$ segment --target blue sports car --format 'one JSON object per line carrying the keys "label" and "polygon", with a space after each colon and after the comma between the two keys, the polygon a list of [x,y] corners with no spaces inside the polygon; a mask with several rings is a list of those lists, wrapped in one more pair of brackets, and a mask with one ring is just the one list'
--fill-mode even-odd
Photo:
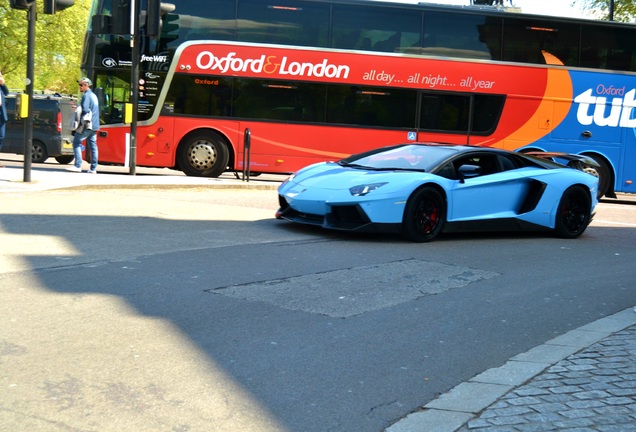
{"label": "blue sports car", "polygon": [[552,160],[493,148],[432,144],[403,144],[377,149],[348,157],[337,162],[318,163],[302,169],[288,178],[278,189],[280,208],[276,214],[277,218],[331,229],[367,232],[397,232],[407,239],[418,242],[432,241],[443,232],[455,231],[550,230],[564,238],[575,238],[582,234],[592,219],[597,201],[598,178],[585,171],[596,163],[583,155],[549,154],[567,161],[568,167]]}

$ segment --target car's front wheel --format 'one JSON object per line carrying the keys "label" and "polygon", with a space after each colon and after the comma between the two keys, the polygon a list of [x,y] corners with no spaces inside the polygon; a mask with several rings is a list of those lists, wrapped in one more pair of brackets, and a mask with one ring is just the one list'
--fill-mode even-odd
{"label": "car's front wheel", "polygon": [[591,199],[588,193],[580,186],[572,186],[565,191],[559,203],[556,216],[555,227],[555,231],[559,237],[571,239],[580,236],[585,230],[590,222]]}
{"label": "car's front wheel", "polygon": [[439,191],[432,187],[426,186],[415,191],[408,200],[405,209],[402,225],[402,236],[409,240],[417,242],[427,242],[433,240],[441,233],[444,226],[446,215],[446,206],[444,198]]}

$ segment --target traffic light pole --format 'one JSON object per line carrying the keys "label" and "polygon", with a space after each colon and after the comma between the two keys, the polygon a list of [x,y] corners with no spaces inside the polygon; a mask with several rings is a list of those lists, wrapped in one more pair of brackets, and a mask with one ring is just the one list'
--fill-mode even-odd
{"label": "traffic light pole", "polygon": [[26,84],[26,91],[28,99],[28,114],[25,125],[24,157],[23,182],[31,182],[32,154],[33,122],[33,93],[34,71],[35,28],[36,20],[36,2],[34,2],[27,8],[28,32],[27,55],[27,74],[25,82]]}
{"label": "traffic light pole", "polygon": [[129,174],[136,175],[137,139],[137,120],[139,85],[140,41],[139,32],[140,0],[131,0],[131,32],[132,58],[131,79],[132,87],[131,91],[132,107],[133,112],[130,131]]}
{"label": "traffic light pole", "polygon": [[[34,75],[34,58],[37,11],[35,0],[9,0],[10,7],[14,9],[25,10],[27,14],[28,27],[27,56],[27,66],[26,70],[27,74],[25,81],[27,99],[28,103],[27,116],[24,129],[25,140],[24,141],[24,157],[23,182],[31,182],[32,157],[33,123],[33,97]],[[44,14],[54,14],[56,10],[62,10],[73,5],[76,0],[44,0]]]}

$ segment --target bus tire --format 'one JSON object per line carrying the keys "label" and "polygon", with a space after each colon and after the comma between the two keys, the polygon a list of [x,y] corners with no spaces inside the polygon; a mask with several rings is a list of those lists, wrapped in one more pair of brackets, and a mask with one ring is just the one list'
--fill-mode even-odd
{"label": "bus tire", "polygon": [[43,142],[37,140],[33,140],[32,145],[32,163],[44,163],[48,158],[48,152],[46,147]]}
{"label": "bus tire", "polygon": [[586,156],[590,157],[599,164],[599,168],[593,167],[585,168],[584,171],[596,176],[599,180],[598,186],[597,197],[599,199],[606,195],[611,197],[615,197],[614,191],[609,189],[613,183],[613,177],[609,166],[605,159],[599,156],[592,154],[586,154]]}
{"label": "bus tire", "polygon": [[211,177],[217,177],[226,171],[229,159],[229,151],[227,142],[218,134],[211,132],[199,132],[185,137],[179,147],[177,158],[179,168],[188,176]]}

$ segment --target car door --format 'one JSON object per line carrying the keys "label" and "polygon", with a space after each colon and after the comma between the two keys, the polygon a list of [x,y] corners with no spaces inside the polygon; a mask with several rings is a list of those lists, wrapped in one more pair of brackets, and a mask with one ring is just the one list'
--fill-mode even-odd
{"label": "car door", "polygon": [[[452,162],[459,177],[449,193],[448,221],[461,221],[504,218],[516,215],[522,204],[530,183],[523,178],[513,160],[498,154],[481,154],[477,153],[469,156],[464,156]],[[467,174],[461,175],[462,169]]]}

